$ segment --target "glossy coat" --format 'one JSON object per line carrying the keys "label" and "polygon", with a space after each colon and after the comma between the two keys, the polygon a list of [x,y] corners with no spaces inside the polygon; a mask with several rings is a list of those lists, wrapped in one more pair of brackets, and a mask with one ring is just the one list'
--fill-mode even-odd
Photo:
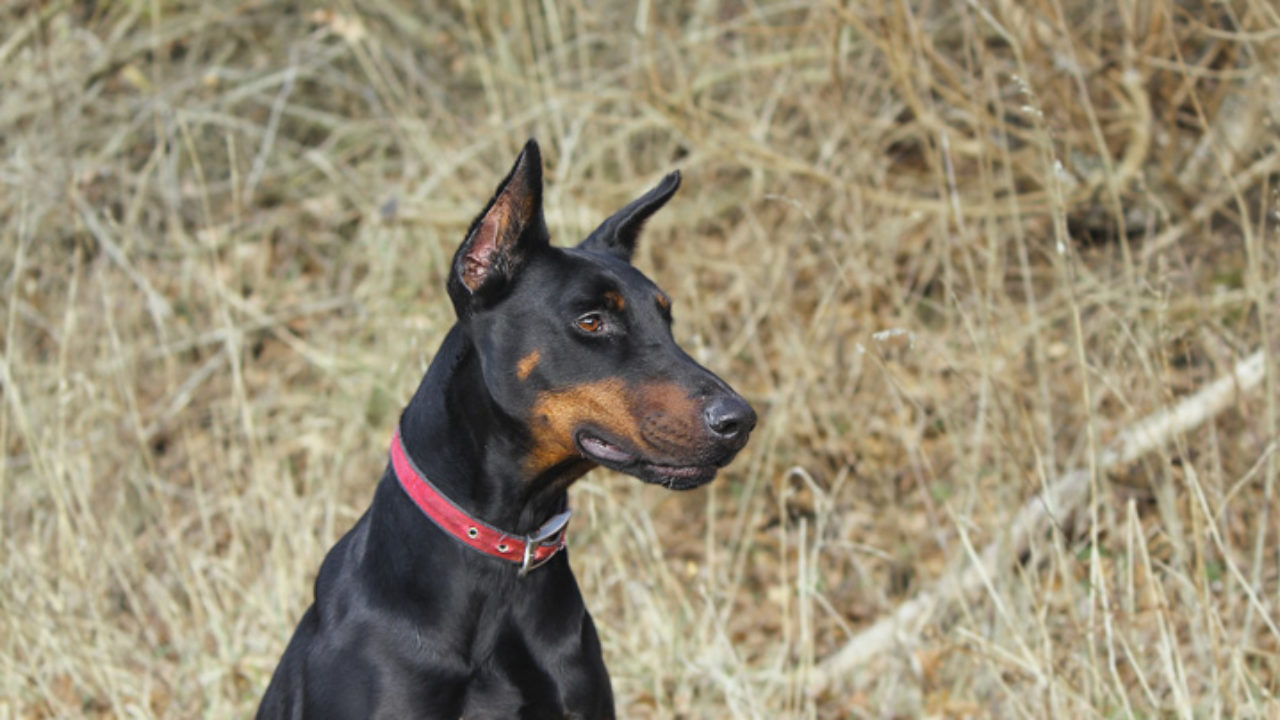
{"label": "glossy coat", "polygon": [[[670,333],[670,300],[629,262],[642,223],[674,194],[680,178],[674,173],[641,198],[619,211],[576,248],[551,247],[541,209],[541,160],[532,140],[459,247],[447,287],[458,317],[399,422],[407,453],[440,490],[473,516],[514,533],[528,534],[568,505],[568,485],[598,463],[668,487],[683,489],[705,483],[743,447],[756,415],[740,396],[681,350]],[[315,600],[298,625],[259,707],[258,719],[412,718],[416,719],[614,718],[613,697],[597,634],[569,565],[568,550],[521,578],[514,564],[473,550],[436,527],[402,490],[388,464],[367,512],[327,554],[315,582]]]}

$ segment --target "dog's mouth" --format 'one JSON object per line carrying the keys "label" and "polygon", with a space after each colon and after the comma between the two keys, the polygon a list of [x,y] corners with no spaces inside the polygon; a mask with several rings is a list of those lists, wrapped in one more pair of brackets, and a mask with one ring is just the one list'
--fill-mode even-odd
{"label": "dog's mouth", "polygon": [[626,451],[617,445],[596,436],[584,432],[579,434],[577,440],[580,451],[590,459],[606,465],[626,465],[634,462],[638,459],[636,455]]}
{"label": "dog's mouth", "polygon": [[577,434],[576,443],[580,453],[587,459],[615,470],[635,476],[642,480],[676,490],[692,489],[711,481],[719,468],[728,462],[708,464],[678,464],[660,463],[647,460],[641,456],[595,434],[583,431]]}

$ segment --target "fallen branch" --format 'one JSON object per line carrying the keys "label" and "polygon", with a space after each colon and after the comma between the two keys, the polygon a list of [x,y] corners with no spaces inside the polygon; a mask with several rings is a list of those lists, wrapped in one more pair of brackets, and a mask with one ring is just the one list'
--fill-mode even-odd
{"label": "fallen branch", "polygon": [[[937,607],[951,600],[973,594],[983,587],[983,578],[995,574],[1000,557],[1018,557],[1026,551],[1032,538],[1046,534],[1056,518],[1066,517],[1080,508],[1088,497],[1090,476],[1088,469],[1077,469],[1061,477],[1043,493],[1039,493],[1024,504],[1004,536],[991,542],[980,555],[981,565],[960,565],[942,578],[933,589],[923,591],[854,637],[841,649],[819,663],[810,676],[810,691],[820,693],[838,676],[866,663],[896,644],[898,637],[918,634]],[[1260,349],[1236,364],[1232,371],[1169,408],[1153,413],[1119,436],[1098,458],[1097,466],[1101,472],[1126,464],[1163,445],[1178,434],[1187,432],[1230,407],[1238,396],[1256,387],[1265,376],[1265,355]]]}

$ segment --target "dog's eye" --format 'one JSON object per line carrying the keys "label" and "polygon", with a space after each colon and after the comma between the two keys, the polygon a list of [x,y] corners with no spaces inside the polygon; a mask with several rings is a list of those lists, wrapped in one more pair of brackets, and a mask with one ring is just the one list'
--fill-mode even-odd
{"label": "dog's eye", "polygon": [[602,317],[599,313],[592,312],[580,316],[575,322],[578,328],[583,331],[589,333],[597,333],[604,329],[604,321]]}

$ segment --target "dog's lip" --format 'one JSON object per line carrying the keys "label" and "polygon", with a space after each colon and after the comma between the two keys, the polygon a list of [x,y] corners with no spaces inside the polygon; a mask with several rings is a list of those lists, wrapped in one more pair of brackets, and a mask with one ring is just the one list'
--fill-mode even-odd
{"label": "dog's lip", "polygon": [[656,463],[647,462],[643,463],[645,469],[658,475],[674,480],[695,480],[712,477],[719,468],[715,465],[671,465]]}
{"label": "dog's lip", "polygon": [[671,490],[680,491],[689,490],[700,487],[712,481],[718,472],[718,465],[667,465],[656,463],[644,463],[633,474],[646,482],[660,485]]}
{"label": "dog's lip", "polygon": [[607,465],[614,466],[627,465],[637,460],[637,456],[624,450],[616,444],[603,439],[596,435],[586,432],[580,432],[577,437],[577,444],[581,452],[588,458]]}
{"label": "dog's lip", "polygon": [[588,459],[616,470],[635,474],[646,480],[674,488],[696,487],[710,480],[725,462],[716,464],[671,464],[649,461],[630,451],[623,449],[618,443],[609,441],[590,431],[580,431],[575,438],[581,454]]}

